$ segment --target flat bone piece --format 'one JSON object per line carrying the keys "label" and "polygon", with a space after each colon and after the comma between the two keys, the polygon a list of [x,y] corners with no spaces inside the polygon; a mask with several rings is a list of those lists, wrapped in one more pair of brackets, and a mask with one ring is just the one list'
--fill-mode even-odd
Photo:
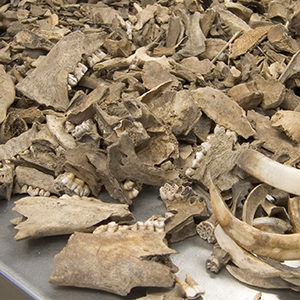
{"label": "flat bone piece", "polygon": [[120,220],[124,219],[129,221],[134,219],[126,204],[117,204],[105,203],[98,199],[94,198],[65,195],[59,198],[51,197],[25,197],[17,201],[13,210],[23,215],[26,219],[15,227],[18,231],[14,239],[19,240],[32,237],[40,237],[58,235],[69,234],[78,231],[92,231],[97,224],[109,218]]}
{"label": "flat bone piece", "polygon": [[17,90],[24,94],[27,97],[38,102],[38,103],[53,107],[55,110],[65,111],[69,104],[67,81],[68,74],[73,72],[78,62],[80,62],[83,54],[90,55],[100,47],[103,42],[100,35],[96,34],[87,34],[77,31],[64,37],[55,45],[44,59],[40,63],[35,70],[26,77],[16,86]]}
{"label": "flat bone piece", "polygon": [[237,103],[222,92],[216,89],[209,87],[199,88],[193,91],[192,90],[192,95],[206,115],[218,124],[232,130],[246,139],[253,135],[255,132],[248,121],[246,117],[245,112]]}
{"label": "flat bone piece", "polygon": [[87,233],[74,233],[70,238],[67,245],[60,253],[55,256],[54,265],[50,277],[50,283],[57,285],[85,287],[99,289],[121,295],[127,295],[133,287],[140,286],[171,287],[174,282],[174,276],[171,271],[170,267],[149,257],[161,256],[165,256],[176,252],[168,247],[163,241],[165,233],[137,227],[138,224],[133,225],[126,230],[116,224],[115,228],[109,225],[99,227],[93,234]]}
{"label": "flat bone piece", "polygon": [[[300,234],[277,234],[264,232],[253,227],[233,216],[224,202],[219,192],[213,182],[211,180],[210,187],[210,196],[214,213],[222,229],[239,245],[243,248],[258,255],[279,260],[295,260],[300,259]],[[280,176],[284,178],[284,175]]]}

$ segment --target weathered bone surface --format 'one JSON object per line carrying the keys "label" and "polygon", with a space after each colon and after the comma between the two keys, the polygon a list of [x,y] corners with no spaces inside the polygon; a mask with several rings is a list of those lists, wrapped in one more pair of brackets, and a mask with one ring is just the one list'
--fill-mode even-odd
{"label": "weathered bone surface", "polygon": [[255,132],[246,118],[245,111],[233,100],[220,91],[209,87],[205,87],[192,91],[192,95],[197,102],[200,106],[207,116],[220,125],[235,132],[245,138],[252,136]]}
{"label": "weathered bone surface", "polygon": [[83,34],[81,31],[77,31],[65,37],[56,44],[33,72],[15,87],[27,97],[38,102],[40,104],[52,107],[57,110],[65,111],[69,104],[67,81],[68,74],[73,72],[82,55],[90,55],[100,47],[103,42],[99,34]]}
{"label": "weathered bone surface", "polygon": [[10,76],[6,73],[4,68],[3,65],[0,65],[0,124],[3,122],[6,116],[7,112],[8,109],[15,99],[15,89],[13,81]]}
{"label": "weathered bone surface", "polygon": [[15,176],[14,170],[14,166],[10,164],[8,164],[4,162],[4,164],[2,163],[0,163],[0,199],[6,199],[10,200],[13,191],[14,179],[14,174]]}
{"label": "weathered bone surface", "polygon": [[294,142],[298,143],[300,140],[300,120],[299,122],[300,113],[295,111],[280,110],[273,115],[271,119],[272,125],[273,127],[278,128],[287,134]]}
{"label": "weathered bone surface", "polygon": [[[54,176],[49,175],[34,168],[27,167],[23,166],[17,166],[15,169],[15,179],[17,184],[20,188],[22,193],[26,192],[31,196],[38,196],[36,195],[45,196],[50,196],[49,193],[57,194],[54,184]],[[26,189],[27,186],[27,191]]]}
{"label": "weathered bone surface", "polygon": [[124,204],[115,204],[105,203],[98,199],[93,198],[65,195],[59,198],[53,197],[25,197],[17,201],[13,209],[24,216],[22,220],[15,227],[18,231],[15,237],[16,240],[35,237],[36,238],[46,236],[69,234],[78,231],[84,231],[88,232],[93,231],[98,224],[109,219],[119,221],[132,221],[134,218],[128,209],[128,206]]}
{"label": "weathered bone surface", "polygon": [[171,287],[174,283],[174,276],[172,273],[171,268],[164,264],[160,258],[176,252],[163,243],[165,232],[156,231],[152,224],[148,229],[147,224],[143,223],[127,226],[114,223],[98,227],[93,234],[85,233],[74,233],[70,238],[67,245],[60,253],[55,256],[54,266],[51,273],[50,279],[50,283],[57,285],[61,285],[94,288],[103,290],[121,295],[127,295],[134,286],[144,286]]}
{"label": "weathered bone surface", "polygon": [[[176,242],[184,239],[190,236],[195,235],[196,231],[196,225],[193,219],[195,217],[203,217],[208,216],[208,214],[205,201],[189,187],[179,186],[175,184],[171,185],[167,183],[160,188],[160,196],[166,207],[168,212],[175,213],[169,220],[166,220],[166,231],[169,242]],[[190,227],[190,231],[187,230],[187,227]]]}
{"label": "weathered bone surface", "polygon": [[300,233],[300,197],[292,197],[294,198],[290,198],[288,203],[289,205],[288,207],[289,211],[289,215],[291,220],[292,226],[293,224],[294,231]]}
{"label": "weathered bone surface", "polygon": [[246,250],[262,256],[268,257],[280,260],[295,260],[300,258],[300,238],[299,234],[278,234],[263,232],[234,217],[226,206],[220,194],[215,185],[211,181],[210,188],[210,195],[215,216],[223,229],[233,240]]}

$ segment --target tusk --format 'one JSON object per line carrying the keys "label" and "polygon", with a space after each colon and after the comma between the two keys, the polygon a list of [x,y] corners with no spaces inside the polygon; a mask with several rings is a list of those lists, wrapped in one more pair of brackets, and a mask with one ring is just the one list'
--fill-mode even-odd
{"label": "tusk", "polygon": [[219,192],[213,182],[211,180],[210,187],[210,197],[214,213],[220,225],[227,234],[239,245],[243,248],[258,255],[279,260],[300,260],[300,233],[290,234],[278,234],[265,232],[257,229],[240,220],[233,216],[224,202]]}
{"label": "tusk", "polygon": [[293,194],[300,195],[300,170],[286,165],[281,164],[254,150],[246,150],[237,158],[237,165],[242,169],[252,176],[260,180],[265,183],[282,190]]}

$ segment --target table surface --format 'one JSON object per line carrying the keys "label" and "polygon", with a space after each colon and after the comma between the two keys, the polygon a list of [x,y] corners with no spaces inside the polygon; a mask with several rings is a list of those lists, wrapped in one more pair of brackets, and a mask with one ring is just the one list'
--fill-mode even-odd
{"label": "table surface", "polygon": [[[48,279],[52,267],[54,255],[61,251],[66,244],[68,236],[61,236],[15,241],[13,237],[17,232],[10,223],[10,220],[18,215],[10,209],[13,207],[14,200],[19,198],[15,198],[9,201],[3,200],[0,201],[0,273],[35,299],[50,300],[54,299],[75,300],[97,300],[101,299],[105,300],[132,299],[143,296],[144,289],[138,288],[133,290],[131,294],[126,297],[121,297],[104,292],[95,290],[69,287],[55,287],[48,283]],[[252,288],[237,281],[224,269],[218,274],[213,274],[205,270],[205,262],[211,252],[212,246],[201,240],[197,236],[169,246],[179,252],[171,256],[173,261],[179,268],[178,276],[183,279],[188,272],[205,290],[204,300],[220,299],[241,300],[253,300],[255,295],[260,291],[263,293],[262,300],[273,300],[277,299],[286,300],[294,300],[299,299],[299,293],[286,290],[268,290]],[[158,196],[158,190],[150,187],[145,187],[132,206],[132,210],[137,220],[145,220],[155,214],[159,214],[164,213],[165,209]],[[103,195],[99,197],[105,201],[109,201],[108,195]]]}

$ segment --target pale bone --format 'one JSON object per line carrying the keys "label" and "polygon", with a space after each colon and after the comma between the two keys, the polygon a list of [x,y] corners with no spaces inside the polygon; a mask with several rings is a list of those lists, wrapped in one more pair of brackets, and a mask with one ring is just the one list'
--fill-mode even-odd
{"label": "pale bone", "polygon": [[91,193],[90,189],[86,183],[82,180],[76,177],[73,173],[69,172],[65,172],[65,173],[59,175],[55,180],[54,187],[55,185],[56,191],[61,191],[61,190],[68,194],[75,194],[81,196],[87,196]]}
{"label": "pale bone", "polygon": [[139,7],[137,3],[133,3],[134,7],[138,12],[137,17],[137,22],[134,28],[137,32],[138,31],[143,28],[144,24],[148,22],[149,20],[153,19],[158,7],[157,5],[147,5],[146,8],[142,9],[143,8]]}
{"label": "pale bone", "polygon": [[65,117],[61,116],[52,115],[48,114],[47,116],[46,114],[47,125],[49,129],[49,130],[58,141],[60,145],[66,149],[71,149],[76,147],[76,143],[74,138],[69,134],[67,132],[64,125],[65,121]]}
{"label": "pale bone", "polygon": [[176,277],[176,282],[180,285],[184,292],[185,296],[185,298],[189,300],[196,299],[197,299],[205,293],[202,287],[187,273],[186,276],[185,281],[182,280]]}
{"label": "pale bone", "polygon": [[23,187],[24,185],[31,186],[34,188],[45,189],[43,190],[56,194],[58,193],[54,187],[54,177],[50,175],[33,168],[22,166],[17,166],[15,170],[16,176],[16,181],[19,186]]}
{"label": "pale bone", "polygon": [[214,273],[218,273],[221,269],[223,267],[228,263],[231,258],[229,253],[220,247],[220,245],[216,242],[213,247],[213,250],[210,256],[206,261],[206,269]]}
{"label": "pale bone", "polygon": [[50,106],[56,109],[56,110],[65,111],[69,104],[67,81],[68,74],[73,72],[76,67],[78,62],[80,62],[83,54],[90,55],[98,49],[103,43],[101,36],[97,34],[86,34],[76,31],[61,39],[51,50],[48,54],[41,62],[38,67],[16,86],[17,89],[27,97],[36,101],[40,104]]}
{"label": "pale bone", "polygon": [[100,199],[92,198],[65,195],[59,198],[53,197],[25,197],[17,201],[13,210],[23,215],[26,219],[19,223],[15,228],[18,232],[14,239],[18,240],[33,237],[38,237],[68,234],[78,231],[84,231],[89,232],[95,229],[95,226],[104,220],[111,219],[126,221],[132,221],[134,218],[128,209],[128,205],[122,204],[114,204],[102,202]]}
{"label": "pale bone", "polygon": [[289,198],[288,205],[289,215],[291,220],[292,226],[293,224],[294,231],[300,233],[300,197]]}
{"label": "pale bone", "polygon": [[7,111],[10,106],[14,101],[15,97],[15,89],[14,84],[10,76],[6,73],[4,68],[3,65],[0,65],[0,124],[3,122],[6,117]]}
{"label": "pale bone", "polygon": [[300,170],[297,169],[290,166],[284,165],[277,162],[254,150],[246,150],[241,153],[237,161],[237,165],[242,169],[252,176],[260,180],[261,181],[279,189],[296,195],[300,195],[300,188],[299,184],[300,178]]}
{"label": "pale bone", "polygon": [[[222,92],[216,89],[209,87],[199,88],[192,91],[192,95],[200,107],[205,113],[206,115],[218,124],[227,128],[246,138],[248,138],[254,134],[255,132],[246,118],[245,111],[232,99],[227,96]],[[219,108],[222,107],[222,110]]]}
{"label": "pale bone", "polygon": [[264,232],[257,229],[240,220],[233,216],[224,202],[219,192],[212,181],[210,187],[210,196],[214,213],[220,225],[227,234],[243,248],[258,255],[280,260],[295,260],[300,259],[300,234],[277,234]]}
{"label": "pale bone", "polygon": [[252,225],[254,227],[263,231],[273,233],[279,233],[283,234],[291,230],[292,228],[291,224],[288,222],[279,218],[271,217],[258,217],[253,220]]}
{"label": "pale bone", "polygon": [[261,184],[257,186],[248,194],[243,206],[242,220],[248,224],[251,225],[255,215],[256,210],[266,197],[268,192],[267,190],[267,186],[265,184]]}
{"label": "pale bone", "polygon": [[218,225],[215,230],[215,235],[217,242],[223,250],[227,252],[230,256],[233,263],[240,268],[246,270],[250,270],[255,273],[259,274],[260,277],[275,277],[281,274],[274,268],[269,265],[259,258],[253,255],[242,248],[232,239],[226,234],[220,225]]}
{"label": "pale bone", "polygon": [[102,50],[99,49],[97,50],[93,53],[92,54],[92,55],[87,58],[87,62],[89,66],[89,67],[93,67],[96,63],[100,62],[104,59],[106,55]]}
{"label": "pale bone", "polygon": [[217,225],[217,221],[214,215],[212,214],[209,219],[205,220],[201,222],[197,225],[196,230],[198,234],[203,240],[207,240],[208,243],[212,244],[216,242],[216,240],[214,234],[215,226]]}
{"label": "pale bone", "polygon": [[[135,225],[127,226],[124,231],[117,224],[112,231],[108,225],[100,226],[93,234],[85,233],[74,233],[70,238],[67,245],[60,253],[55,256],[54,265],[50,277],[50,283],[58,285],[83,287],[99,289],[121,295],[127,295],[133,287],[142,286],[171,287],[174,282],[174,277],[171,268],[159,261],[151,258],[159,257],[168,258],[169,254],[175,253],[175,251],[167,247],[163,241],[165,233],[141,228],[134,230]],[[78,261],[78,257],[85,257],[86,259]],[[130,264],[130,270],[127,268]]]}
{"label": "pale bone", "polygon": [[300,72],[300,50],[294,54],[292,58],[288,64],[285,69],[280,76],[278,80],[283,83],[288,79],[294,75]]}
{"label": "pale bone", "polygon": [[296,291],[300,291],[298,287],[284,280],[279,277],[260,277],[257,273],[253,273],[253,272],[249,270],[245,271],[244,269],[240,269],[232,265],[227,265],[226,268],[229,273],[234,277],[240,281],[246,284],[258,287],[270,289],[292,289]]}
{"label": "pale bone", "polygon": [[271,117],[272,126],[281,130],[296,143],[300,142],[300,112],[285,110],[279,110]]}

